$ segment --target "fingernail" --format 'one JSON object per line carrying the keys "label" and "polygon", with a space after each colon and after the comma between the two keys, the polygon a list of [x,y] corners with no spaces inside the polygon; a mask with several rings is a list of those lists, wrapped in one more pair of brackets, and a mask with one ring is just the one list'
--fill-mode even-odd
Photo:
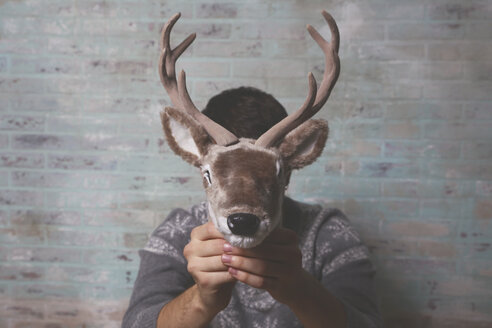
{"label": "fingernail", "polygon": [[233,268],[229,268],[228,270],[229,272],[232,276],[236,276],[237,274],[237,270]]}
{"label": "fingernail", "polygon": [[232,256],[231,255],[223,254],[221,258],[223,263],[231,263]]}
{"label": "fingernail", "polygon": [[223,248],[224,252],[231,252],[232,250],[232,246],[228,243],[224,243]]}

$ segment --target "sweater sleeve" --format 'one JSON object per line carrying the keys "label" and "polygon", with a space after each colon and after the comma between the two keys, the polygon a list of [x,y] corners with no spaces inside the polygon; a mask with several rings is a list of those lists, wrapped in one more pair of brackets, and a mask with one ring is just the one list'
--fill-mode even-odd
{"label": "sweater sleeve", "polygon": [[129,305],[122,322],[122,328],[155,328],[161,308],[194,284],[193,280],[187,270],[187,263],[182,253],[185,246],[189,241],[190,232],[196,226],[202,223],[193,214],[182,209],[176,209],[153,231],[145,248],[139,251],[140,259],[139,272],[136,279]]}
{"label": "sweater sleeve", "polygon": [[324,222],[319,232],[316,243],[316,249],[320,274],[322,283],[327,289],[331,293],[341,301],[344,306],[348,323],[348,328],[373,328],[382,327],[373,284],[375,271],[370,259],[367,247],[362,243],[358,234],[340,211]]}

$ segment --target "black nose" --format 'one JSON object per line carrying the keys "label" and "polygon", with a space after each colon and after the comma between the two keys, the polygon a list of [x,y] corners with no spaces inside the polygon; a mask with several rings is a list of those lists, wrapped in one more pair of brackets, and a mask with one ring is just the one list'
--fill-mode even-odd
{"label": "black nose", "polygon": [[232,233],[236,235],[249,236],[254,235],[258,228],[260,220],[257,216],[251,214],[245,213],[236,213],[228,216],[227,221],[228,226]]}

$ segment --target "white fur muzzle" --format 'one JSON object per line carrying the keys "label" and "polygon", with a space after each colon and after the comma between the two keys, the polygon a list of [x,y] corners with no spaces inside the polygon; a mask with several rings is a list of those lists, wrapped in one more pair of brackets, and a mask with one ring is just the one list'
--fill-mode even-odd
{"label": "white fur muzzle", "polygon": [[217,216],[213,210],[209,202],[207,202],[208,208],[209,218],[213,223],[217,229],[232,246],[242,248],[251,248],[256,246],[260,244],[280,223],[280,215],[272,219],[266,218],[261,219],[257,232],[252,236],[246,236],[236,235],[232,233],[227,224],[227,218],[223,216]]}

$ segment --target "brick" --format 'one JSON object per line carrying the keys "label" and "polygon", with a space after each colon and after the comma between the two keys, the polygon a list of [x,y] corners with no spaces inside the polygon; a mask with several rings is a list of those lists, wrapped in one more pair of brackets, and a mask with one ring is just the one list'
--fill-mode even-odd
{"label": "brick", "polygon": [[421,157],[426,158],[442,158],[455,159],[460,157],[460,144],[452,142],[435,142],[407,141],[391,141],[389,142],[385,142],[384,147],[384,156],[391,158],[417,158]]}
{"label": "brick", "polygon": [[401,122],[389,123],[391,122],[385,123],[384,136],[389,139],[417,139],[420,137],[421,131],[420,125],[413,123],[415,122],[408,121],[406,123],[405,121]]}
{"label": "brick", "polygon": [[84,63],[85,73],[90,74],[98,75],[107,74],[117,74],[140,75],[149,75],[154,72],[155,68],[150,61],[136,60],[98,59],[91,59],[86,63]]}
{"label": "brick", "polygon": [[5,264],[0,267],[0,280],[19,281],[29,281],[44,280],[46,277],[44,268],[31,265],[32,264],[15,264],[13,265],[9,264]]}
{"label": "brick", "polygon": [[[382,145],[377,141],[361,139],[354,139],[347,143],[345,152],[344,150],[341,151],[345,154],[351,154],[351,156],[376,157],[380,157],[381,155]],[[336,149],[339,151],[341,149]],[[326,155],[326,150],[324,152]],[[326,149],[326,145],[325,148]]]}
{"label": "brick", "polygon": [[142,229],[148,231],[153,228],[155,214],[152,210],[146,211],[123,211],[114,210],[110,211],[85,211],[85,219],[84,221],[86,225],[95,226],[118,226],[132,231],[136,228]]}
{"label": "brick", "polygon": [[393,102],[389,103],[385,115],[388,119],[418,119],[422,118],[429,119],[445,119],[453,120],[462,118],[462,107],[460,104],[445,102],[447,101],[429,102],[424,102],[420,101],[416,102]]}
{"label": "brick", "polygon": [[[232,28],[231,24],[225,23],[199,23],[185,22],[184,20],[174,29],[173,30],[173,35],[176,40],[181,40],[188,36],[189,34],[193,33],[197,33],[197,39],[229,39],[232,34]],[[159,31],[161,31],[163,24],[156,29]]]}
{"label": "brick", "polygon": [[463,157],[466,159],[488,159],[492,158],[492,142],[465,142],[463,148]]}
{"label": "brick", "polygon": [[481,198],[483,199],[478,199],[475,201],[474,212],[475,218],[483,220],[488,220],[492,219],[492,198]]}
{"label": "brick", "polygon": [[78,136],[62,135],[38,134],[23,134],[13,136],[12,144],[13,148],[20,149],[35,149],[33,150],[42,149],[50,150],[71,149],[75,149],[80,148],[80,139]]}
{"label": "brick", "polygon": [[6,115],[2,115],[0,118],[0,130],[13,130],[42,131],[44,128],[44,124],[45,120],[44,117],[32,116],[7,115]]}
{"label": "brick", "polygon": [[451,261],[440,260],[430,259],[392,259],[384,262],[385,267],[388,271],[388,272],[395,276],[425,276],[431,274],[438,274],[451,275],[455,273],[455,262]]}
{"label": "brick", "polygon": [[486,1],[482,0],[473,0],[465,2],[457,0],[448,1],[440,0],[438,1],[432,1],[428,7],[428,10],[426,16],[432,19],[439,20],[463,20],[486,19],[492,11],[490,4]]}
{"label": "brick", "polygon": [[468,62],[464,64],[464,78],[474,81],[491,81],[492,63],[490,62],[484,62]]}
{"label": "brick", "polygon": [[0,73],[3,73],[7,72],[8,65],[8,61],[6,57],[0,57]]}
{"label": "brick", "polygon": [[382,182],[382,195],[388,197],[400,197],[413,198],[418,196],[419,184],[418,180],[406,180],[392,179],[390,180],[386,180]]}
{"label": "brick", "polygon": [[109,270],[95,267],[68,267],[57,265],[52,265],[46,269],[47,281],[53,281],[65,283],[75,282],[80,283],[117,283],[115,273]]}
{"label": "brick", "polygon": [[465,208],[466,202],[465,200],[457,199],[444,199],[438,200],[430,199],[426,199],[421,201],[421,213],[422,217],[433,218],[437,217],[449,219],[458,219],[462,217],[463,208]]}
{"label": "brick", "polygon": [[485,179],[483,180],[492,179],[492,165],[486,162],[485,163],[473,162],[453,161],[451,162],[431,161],[425,164],[424,173],[430,178],[463,179]]}
{"label": "brick", "polygon": [[451,122],[442,122],[437,123],[430,123],[425,125],[424,129],[424,133],[425,137],[433,139],[459,140],[474,139],[484,139],[489,138],[490,134],[490,129],[492,126],[490,123],[482,122],[471,123]]}
{"label": "brick", "polygon": [[29,191],[11,190],[0,190],[0,205],[17,206],[43,206],[43,194],[40,192]]}
{"label": "brick", "polygon": [[355,59],[364,60],[391,61],[397,60],[414,61],[425,59],[425,46],[421,44],[388,44],[374,43],[372,44],[349,44],[349,56],[353,56]]}
{"label": "brick", "polygon": [[424,241],[422,240],[418,242],[417,251],[418,255],[423,257],[438,258],[449,259],[451,260],[457,258],[461,255],[455,243],[451,242],[429,241]]}
{"label": "brick", "polygon": [[64,210],[65,211],[57,211],[35,210],[19,210],[11,212],[10,220],[12,224],[18,225],[22,224],[33,225],[37,224],[60,225],[79,225],[81,222],[80,214],[76,212]]}
{"label": "brick", "polygon": [[50,284],[18,284],[14,285],[12,289],[14,294],[15,295],[20,298],[31,299],[55,299],[76,298],[80,294],[80,290],[74,285]]}
{"label": "brick", "polygon": [[35,247],[25,247],[27,246],[19,247],[19,246],[11,248],[9,254],[9,261],[14,262],[22,261],[23,262],[34,262],[57,263],[81,263],[81,258],[82,250],[74,248],[66,248],[44,247],[40,247],[40,245],[36,245]]}
{"label": "brick", "polygon": [[492,119],[492,107],[489,102],[485,102],[481,103],[470,103],[466,104],[464,109],[465,117],[469,119],[475,119],[479,120],[486,119]]}
{"label": "brick", "polygon": [[466,41],[467,42],[462,42],[454,43],[450,42],[444,43],[432,43],[427,46],[427,55],[429,60],[486,60],[492,55],[492,45],[487,43]]}
{"label": "brick", "polygon": [[383,133],[383,125],[379,122],[348,122],[344,128],[344,133],[346,137],[353,138],[378,138],[382,137]]}
{"label": "brick", "polygon": [[413,178],[418,176],[420,169],[418,163],[413,162],[379,161],[362,161],[354,167],[354,172],[357,176],[370,177],[398,177],[405,176],[403,177]]}
{"label": "brick", "polygon": [[59,95],[55,96],[51,95],[43,95],[25,94],[20,97],[13,97],[10,101],[10,105],[13,111],[19,111],[51,112],[73,110],[73,108],[79,106],[81,103],[81,101],[72,95],[70,96],[65,96]]}
{"label": "brick", "polygon": [[45,239],[43,230],[37,226],[22,226],[18,227],[0,228],[0,242],[7,244],[36,244],[38,245],[43,243]]}
{"label": "brick", "polygon": [[116,133],[117,128],[117,124],[112,120],[106,118],[86,117],[68,116],[62,115],[58,115],[53,117],[48,117],[46,124],[48,131],[55,132],[57,133],[78,131],[90,133],[93,132]]}
{"label": "brick", "polygon": [[90,230],[79,230],[72,228],[59,227],[55,228],[50,227],[46,231],[47,237],[46,237],[48,245],[52,246],[56,245],[87,246],[92,246],[96,245],[99,247],[115,247],[118,243],[118,238],[116,233],[108,232],[101,232]]}
{"label": "brick", "polygon": [[49,168],[59,169],[82,170],[107,170],[111,171],[116,169],[117,162],[114,157],[102,156],[80,155],[53,155],[48,155],[48,164],[47,164]]}
{"label": "brick", "polygon": [[82,70],[81,61],[74,58],[58,58],[54,59],[50,58],[39,58],[35,57],[33,58],[22,57],[18,58],[13,58],[11,62],[11,72],[18,74],[79,74]]}
{"label": "brick", "polygon": [[[233,76],[242,77],[265,78],[303,78],[305,75],[306,69],[304,61],[298,60],[287,60],[278,59],[274,60],[264,60],[260,62],[247,60],[247,61],[237,60],[233,62]],[[288,69],[284,68],[288,67]]]}
{"label": "brick", "polygon": [[476,22],[478,23],[467,24],[465,31],[465,35],[464,35],[467,40],[490,40],[492,37],[492,33],[490,32],[492,28],[492,24],[489,22]]}
{"label": "brick", "polygon": [[440,181],[442,180],[429,180],[424,182],[420,183],[419,188],[419,195],[426,197],[447,198],[464,197],[471,196],[467,189],[463,182],[452,181],[448,180]]}
{"label": "brick", "polygon": [[197,18],[233,18],[237,17],[238,11],[238,5],[233,3],[215,3],[213,4],[203,3],[196,6]]}
{"label": "brick", "polygon": [[139,256],[137,250],[129,250],[107,249],[103,250],[99,249],[95,250],[89,250],[83,250],[83,262],[90,265],[105,265],[116,266],[133,267],[138,266],[139,262]]}
{"label": "brick", "polygon": [[9,137],[8,135],[4,135],[0,134],[0,149],[3,149],[8,148],[9,142]]}
{"label": "brick", "polygon": [[374,20],[378,21],[383,20],[396,20],[400,19],[411,20],[421,20],[424,15],[424,6],[419,3],[403,3],[393,6],[388,6],[387,1],[372,1],[368,4],[363,2],[347,4],[347,19],[350,21],[363,21]]}
{"label": "brick", "polygon": [[448,221],[429,222],[411,221],[397,221],[387,224],[386,229],[388,233],[393,234],[398,236],[413,237],[428,237],[439,238],[451,236],[453,235],[456,228],[456,223]]}
{"label": "brick", "polygon": [[221,58],[240,57],[245,57],[249,58],[262,56],[266,51],[266,47],[265,43],[259,40],[244,40],[238,41],[232,40],[212,41],[203,41],[197,40],[193,46],[194,55],[199,58],[204,57],[217,57]]}
{"label": "brick", "polygon": [[455,39],[461,39],[464,34],[464,26],[458,23],[418,23],[401,23],[399,24],[392,24],[388,26],[388,38],[391,40],[404,40],[402,41],[411,40],[432,40]]}
{"label": "brick", "polygon": [[0,92],[7,93],[16,93],[21,90],[25,93],[42,93],[46,89],[45,85],[45,81],[39,78],[31,78],[23,77],[25,78],[15,77],[10,77],[0,76]]}
{"label": "brick", "polygon": [[46,206],[63,207],[90,208],[117,208],[117,192],[101,191],[64,191],[58,192],[52,191],[50,192],[45,192]]}
{"label": "brick", "polygon": [[340,33],[346,41],[350,42],[355,41],[380,41],[384,39],[384,27],[382,24],[368,23],[365,22],[361,23],[348,23],[344,21],[341,21],[336,24],[339,26]]}
{"label": "brick", "polygon": [[52,172],[36,171],[12,171],[11,176],[12,186],[25,187],[50,188],[66,188],[70,187],[74,188],[82,186],[82,178],[74,174],[56,173]]}
{"label": "brick", "polygon": [[476,192],[478,195],[487,196],[492,195],[492,181],[477,181],[476,184]]}
{"label": "brick", "polygon": [[74,20],[61,18],[59,19],[35,17],[36,18],[26,17],[19,18],[17,17],[5,17],[0,26],[3,35],[20,35],[41,33],[47,35],[69,35],[73,29],[75,24]]}

